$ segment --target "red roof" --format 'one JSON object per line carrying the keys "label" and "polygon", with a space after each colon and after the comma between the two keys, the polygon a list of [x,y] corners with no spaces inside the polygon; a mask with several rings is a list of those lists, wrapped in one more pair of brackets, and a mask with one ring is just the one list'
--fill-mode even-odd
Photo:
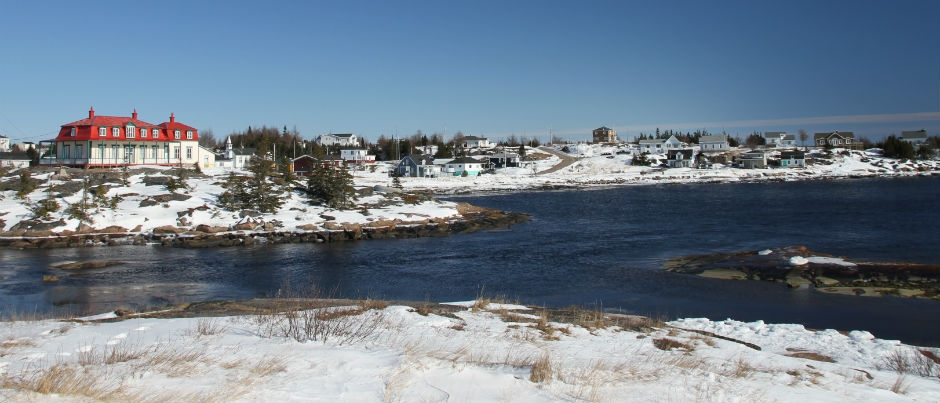
{"label": "red roof", "polygon": [[[175,121],[175,116],[171,112],[170,121],[157,125],[137,119],[137,113],[135,109],[132,116],[96,116],[92,107],[89,111],[89,117],[81,120],[62,125],[56,140],[105,140],[156,141],[173,139],[173,131],[178,130],[182,132],[193,131],[193,140],[198,140],[198,130],[192,127]],[[125,127],[131,124],[139,129],[146,129],[146,136],[139,133],[132,138],[126,138]],[[111,128],[116,127],[120,129],[120,137],[114,137],[111,130],[107,130],[106,137],[99,136],[98,130],[93,129],[102,127]],[[155,139],[151,133],[153,129],[158,129],[160,133]],[[72,135],[72,128],[76,128],[75,135]]]}

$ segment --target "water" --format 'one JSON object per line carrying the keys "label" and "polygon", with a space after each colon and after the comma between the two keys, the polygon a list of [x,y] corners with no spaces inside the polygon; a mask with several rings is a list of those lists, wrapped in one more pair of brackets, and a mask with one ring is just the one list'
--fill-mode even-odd
{"label": "water", "polygon": [[[0,300],[6,312],[102,312],[120,307],[137,308],[196,301],[269,296],[283,288],[301,290],[315,286],[339,297],[440,301],[471,299],[482,293],[532,304],[555,306],[581,305],[665,318],[700,317],[804,324],[808,327],[869,330],[877,336],[925,345],[940,345],[940,303],[933,301],[829,295],[808,289],[790,290],[780,284],[750,281],[723,281],[660,271],[662,261],[674,256],[804,245],[815,251],[858,258],[940,264],[940,177],[774,183],[642,186],[580,191],[518,193],[458,198],[476,205],[530,213],[533,220],[502,230],[448,237],[327,244],[294,244],[195,250],[152,247],[122,247],[17,251],[0,249]],[[50,267],[60,261],[117,260],[126,263],[111,267],[70,272]],[[41,283],[42,274],[59,276],[58,283]]]}

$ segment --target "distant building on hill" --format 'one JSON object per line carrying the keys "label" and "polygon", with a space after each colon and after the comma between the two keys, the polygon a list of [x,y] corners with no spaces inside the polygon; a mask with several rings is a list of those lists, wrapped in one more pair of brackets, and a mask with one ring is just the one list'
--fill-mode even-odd
{"label": "distant building on hill", "polygon": [[190,166],[197,164],[202,167],[214,167],[215,156],[212,150],[202,147],[198,143],[198,129],[176,121],[174,114],[170,114],[169,121],[158,124],[152,124],[139,119],[136,110],[129,116],[108,116],[96,115],[94,109],[90,108],[87,118],[62,125],[58,135],[55,139],[40,142],[39,149],[44,151],[40,161],[40,165],[55,165],[85,167],[108,167],[138,165]]}
{"label": "distant building on hill", "polygon": [[852,132],[844,132],[835,131],[831,132],[814,133],[814,144],[818,147],[824,147],[829,146],[837,148],[858,149],[862,148],[862,142],[855,142],[854,133]]}
{"label": "distant building on hill", "polygon": [[901,136],[901,140],[909,143],[915,146],[927,143],[927,133],[925,129],[922,129],[917,131],[903,131]]}
{"label": "distant building on hill", "polygon": [[605,126],[592,130],[593,143],[614,143],[618,141],[616,133],[614,130]]}
{"label": "distant building on hill", "polygon": [[331,133],[318,136],[316,140],[317,144],[324,146],[359,147],[359,141],[356,135],[350,133],[340,134],[333,134]]}

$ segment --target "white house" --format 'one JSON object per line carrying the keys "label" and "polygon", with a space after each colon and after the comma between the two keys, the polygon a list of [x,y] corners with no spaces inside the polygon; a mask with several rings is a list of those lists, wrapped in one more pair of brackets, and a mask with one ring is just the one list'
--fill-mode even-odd
{"label": "white house", "polygon": [[700,151],[705,152],[717,152],[730,150],[729,142],[726,135],[711,135],[699,137],[699,141]]}
{"label": "white house", "polygon": [[23,168],[29,168],[31,160],[29,156],[26,152],[0,152],[0,167],[16,169]]}
{"label": "white house", "polygon": [[340,155],[341,159],[347,163],[352,164],[368,164],[375,163],[375,155],[368,154],[368,150],[362,149],[344,149],[340,151]]}
{"label": "white house", "polygon": [[470,136],[466,136],[464,139],[463,148],[474,149],[478,149],[491,148],[495,147],[495,144],[490,142],[487,138],[483,137]]}
{"label": "white house", "polygon": [[322,146],[332,146],[355,147],[359,146],[359,140],[355,135],[350,133],[344,134],[334,134],[325,134],[317,137],[316,142]]}
{"label": "white house", "polygon": [[0,135],[0,152],[7,152],[11,151],[11,144],[10,139],[5,136]]}
{"label": "white house", "polygon": [[436,155],[439,149],[439,145],[435,145],[431,144],[433,145],[419,146],[415,147],[415,149],[419,151],[424,155],[428,155],[432,156]]}
{"label": "white house", "polygon": [[256,154],[256,149],[250,148],[234,148],[230,137],[227,137],[225,144],[225,150],[222,155],[215,158],[215,165],[220,168],[235,169],[245,169],[252,156]]}
{"label": "white house", "polygon": [[927,133],[925,129],[923,129],[916,131],[903,131],[901,136],[901,140],[909,143],[915,146],[926,143],[927,141]]}
{"label": "white house", "polygon": [[784,148],[785,147],[796,147],[797,144],[795,135],[789,135],[785,132],[766,132],[764,136],[767,146],[778,147]]}
{"label": "white house", "polygon": [[796,150],[794,151],[782,151],[780,157],[780,167],[805,167],[805,153],[801,151]]}
{"label": "white house", "polygon": [[663,154],[671,150],[676,150],[682,148],[682,143],[673,135],[666,139],[659,139],[639,140],[639,152],[647,152],[653,154]]}
{"label": "white house", "polygon": [[460,176],[466,173],[467,175],[474,176],[483,171],[484,162],[470,157],[461,157],[448,162],[444,166],[444,172],[449,173],[455,176]]}

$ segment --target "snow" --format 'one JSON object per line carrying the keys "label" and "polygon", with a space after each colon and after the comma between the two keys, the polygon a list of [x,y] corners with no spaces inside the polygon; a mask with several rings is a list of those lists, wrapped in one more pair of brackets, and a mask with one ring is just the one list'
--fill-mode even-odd
{"label": "snow", "polygon": [[849,262],[842,258],[834,257],[812,256],[808,256],[805,260],[810,263],[823,264],[830,264],[851,267],[857,266],[855,263]]}
{"label": "snow", "polygon": [[810,262],[807,258],[800,256],[793,256],[789,259],[789,263],[794,266],[799,266],[808,264]]}
{"label": "snow", "polygon": [[[0,322],[0,400],[41,402],[90,401],[205,401],[258,402],[501,401],[524,402],[627,401],[662,402],[695,401],[742,402],[746,401],[805,402],[877,401],[884,402],[940,401],[940,364],[932,366],[933,375],[900,374],[889,367],[891,356],[921,356],[921,350],[937,354],[938,349],[913,347],[896,341],[877,339],[864,330],[843,334],[832,330],[812,331],[800,325],[684,319],[641,330],[614,326],[587,328],[575,324],[532,321],[506,310],[518,307],[496,303],[484,310],[473,301],[450,304],[461,307],[451,315],[422,314],[410,306],[390,306],[334,320],[367,325],[358,337],[303,340],[275,335],[268,331],[275,315],[161,319],[140,317],[105,322],[44,320]],[[37,381],[88,380],[86,388],[38,390]],[[653,343],[668,338],[680,347],[663,350]],[[794,357],[794,353],[815,353],[831,362]],[[759,351],[741,343],[759,346]]]}

